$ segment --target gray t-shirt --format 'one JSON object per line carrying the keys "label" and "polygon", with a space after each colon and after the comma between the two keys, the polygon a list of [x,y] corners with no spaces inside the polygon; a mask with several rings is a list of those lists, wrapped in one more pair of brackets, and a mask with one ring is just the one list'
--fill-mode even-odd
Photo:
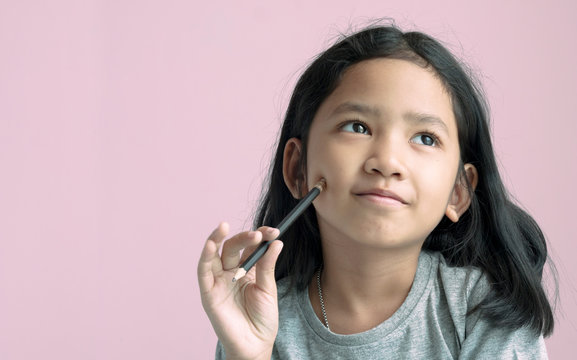
{"label": "gray t-shirt", "polygon": [[[401,307],[388,319],[374,328],[358,334],[342,335],[330,332],[314,313],[307,291],[298,292],[294,289],[288,289],[288,282],[286,278],[278,282],[279,306],[279,330],[274,346],[272,359],[473,359],[548,359],[543,338],[535,335],[528,329],[513,330],[494,327],[476,313],[467,316],[468,311],[482,300],[488,289],[488,282],[478,269],[467,267],[449,267],[441,254],[422,251],[418,267],[410,292]],[[225,359],[223,348],[217,344],[216,359]]]}

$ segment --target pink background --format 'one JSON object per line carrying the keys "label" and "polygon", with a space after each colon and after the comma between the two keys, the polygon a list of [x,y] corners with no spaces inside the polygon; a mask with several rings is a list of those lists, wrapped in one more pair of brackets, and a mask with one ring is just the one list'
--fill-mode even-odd
{"label": "pink background", "polygon": [[196,279],[196,261],[205,238],[221,219],[229,221],[234,232],[248,228],[286,103],[298,72],[341,31],[376,17],[393,17],[405,29],[419,29],[440,38],[480,73],[492,107],[496,148],[509,189],[540,223],[549,240],[552,256],[559,270],[560,292],[556,331],[547,343],[551,359],[562,359],[574,356],[577,321],[577,269],[575,237],[571,224],[575,224],[577,131],[575,109],[577,90],[577,26],[575,1],[359,1],[212,1],[72,1],[1,0],[0,5],[0,358],[4,360],[29,359],[207,359],[213,356],[216,338],[200,304]]}

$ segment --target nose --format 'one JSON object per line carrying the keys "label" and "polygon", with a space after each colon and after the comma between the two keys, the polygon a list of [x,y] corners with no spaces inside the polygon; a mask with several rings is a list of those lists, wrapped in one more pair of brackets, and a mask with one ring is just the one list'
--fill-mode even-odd
{"label": "nose", "polygon": [[400,180],[404,179],[407,173],[405,147],[402,141],[389,137],[379,141],[375,141],[364,164],[364,171],[370,174],[379,174],[387,178],[394,177]]}

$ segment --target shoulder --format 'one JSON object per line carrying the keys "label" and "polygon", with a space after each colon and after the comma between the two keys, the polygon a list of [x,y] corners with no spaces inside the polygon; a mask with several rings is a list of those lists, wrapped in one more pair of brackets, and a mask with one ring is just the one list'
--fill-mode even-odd
{"label": "shoulder", "polygon": [[460,358],[465,359],[488,358],[508,358],[541,359],[547,358],[545,346],[542,336],[537,336],[528,328],[510,329],[495,326],[483,316],[482,310],[474,310],[487,295],[491,289],[490,283],[487,277],[480,269],[471,266],[463,267],[456,267],[448,265],[441,253],[427,253],[439,263],[436,269],[435,286],[438,298],[445,298],[441,302],[446,304],[460,344]]}
{"label": "shoulder", "polygon": [[436,259],[438,264],[436,277],[441,289],[446,297],[449,306],[462,308],[465,313],[471,310],[483,300],[490,290],[490,284],[487,277],[479,268],[471,266],[462,267],[450,266],[446,261],[441,253],[436,252],[428,254]]}
{"label": "shoulder", "polygon": [[429,318],[434,319],[442,329],[444,333],[453,338],[457,349],[464,342],[467,335],[467,330],[471,323],[470,313],[484,298],[489,290],[489,282],[480,269],[473,267],[456,267],[448,265],[441,253],[437,252],[422,251],[419,261],[419,267],[427,268],[427,292],[423,300],[428,306]]}
{"label": "shoulder", "polygon": [[292,281],[290,277],[286,277],[277,281],[277,294],[279,311],[279,315],[281,322],[287,320],[287,318],[293,318],[295,314],[299,311],[300,303],[299,305],[300,294],[297,289],[296,284]]}
{"label": "shoulder", "polygon": [[276,281],[277,289],[277,294],[280,302],[281,298],[282,299],[287,297],[296,292],[296,284],[293,284],[290,277],[286,277]]}

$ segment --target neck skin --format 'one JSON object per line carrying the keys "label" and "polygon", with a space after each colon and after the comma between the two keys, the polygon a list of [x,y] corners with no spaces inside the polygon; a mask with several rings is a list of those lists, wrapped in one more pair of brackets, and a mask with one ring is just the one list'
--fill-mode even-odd
{"label": "neck skin", "polygon": [[[324,265],[321,277],[321,284],[327,316],[331,331],[340,334],[352,334],[369,330],[391,317],[402,304],[410,291],[415,275],[422,243],[420,242],[397,248],[362,245],[349,239],[341,239],[334,235],[323,236],[323,251]],[[316,275],[309,284],[309,296],[314,309],[320,320],[324,323],[318,293]]]}

